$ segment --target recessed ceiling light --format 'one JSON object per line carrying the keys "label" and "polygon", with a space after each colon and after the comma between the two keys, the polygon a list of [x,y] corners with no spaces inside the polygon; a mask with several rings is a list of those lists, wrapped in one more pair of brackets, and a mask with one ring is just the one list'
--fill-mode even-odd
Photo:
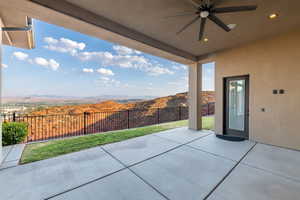
{"label": "recessed ceiling light", "polygon": [[269,19],[274,19],[278,17],[278,14],[274,13],[273,13],[269,15]]}
{"label": "recessed ceiling light", "polygon": [[204,42],[208,42],[208,38],[204,38],[203,40]]}
{"label": "recessed ceiling light", "polygon": [[238,25],[235,24],[228,24],[228,26],[227,24],[228,28],[233,29]]}

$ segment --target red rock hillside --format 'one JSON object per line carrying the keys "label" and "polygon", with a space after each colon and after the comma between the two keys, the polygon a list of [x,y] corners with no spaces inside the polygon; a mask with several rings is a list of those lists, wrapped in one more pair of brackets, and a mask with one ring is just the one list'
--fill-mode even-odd
{"label": "red rock hillside", "polygon": [[[56,106],[44,109],[30,113],[33,115],[37,115],[70,114],[78,114],[86,112],[92,113],[97,112],[101,112],[110,110],[117,111],[130,109],[135,110],[133,109],[138,109],[161,108],[170,107],[187,106],[187,93],[177,93],[179,94],[164,97],[156,98],[156,99],[138,102],[122,104],[114,101],[105,101],[100,103],[94,104],[69,105],[67,106]],[[207,104],[207,103],[215,101],[215,92],[211,91],[203,91],[203,104]]]}
{"label": "red rock hillside", "polygon": [[[48,140],[49,139],[88,134],[138,127],[167,122],[188,119],[187,93],[180,93],[172,96],[157,98],[152,100],[122,104],[114,101],[107,101],[96,104],[86,104],[67,106],[57,106],[33,112],[28,116],[19,119],[27,123],[29,128],[28,141]],[[210,102],[215,102],[214,92],[203,92],[203,107],[202,109],[203,115],[209,115],[214,113],[214,105],[204,105]]]}

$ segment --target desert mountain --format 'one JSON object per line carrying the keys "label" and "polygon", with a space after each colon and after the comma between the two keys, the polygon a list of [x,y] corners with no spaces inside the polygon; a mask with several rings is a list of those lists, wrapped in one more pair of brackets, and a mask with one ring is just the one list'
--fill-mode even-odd
{"label": "desert mountain", "polygon": [[[45,115],[66,114],[78,114],[86,112],[93,113],[111,110],[116,111],[132,109],[131,110],[139,109],[162,108],[170,107],[187,106],[188,102],[187,101],[187,93],[177,93],[179,94],[162,97],[149,100],[122,104],[112,100],[100,102],[101,103],[91,104],[72,105],[60,106],[56,106],[32,112],[31,115]],[[215,93],[212,91],[203,91],[203,104],[207,104],[207,103],[215,101]]]}

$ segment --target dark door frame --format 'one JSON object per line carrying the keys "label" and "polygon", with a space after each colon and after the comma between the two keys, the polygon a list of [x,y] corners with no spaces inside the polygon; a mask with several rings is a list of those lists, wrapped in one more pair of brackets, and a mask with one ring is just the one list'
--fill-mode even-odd
{"label": "dark door frame", "polygon": [[[249,90],[250,76],[248,75],[239,75],[241,76],[236,76],[224,77],[223,80],[223,133],[224,135],[228,135],[242,137],[248,139],[249,137]],[[244,127],[244,131],[240,131],[231,129],[228,128],[228,124],[229,112],[227,112],[228,109],[227,104],[228,106],[229,91],[227,85],[230,80],[245,80],[245,114],[244,123],[245,121]]]}

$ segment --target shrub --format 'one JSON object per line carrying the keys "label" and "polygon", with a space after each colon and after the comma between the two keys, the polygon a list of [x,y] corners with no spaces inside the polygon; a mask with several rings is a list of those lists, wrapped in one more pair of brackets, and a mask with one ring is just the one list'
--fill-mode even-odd
{"label": "shrub", "polygon": [[16,122],[4,122],[2,125],[2,141],[4,146],[8,145],[17,144],[24,141],[28,133],[27,125],[26,123]]}

